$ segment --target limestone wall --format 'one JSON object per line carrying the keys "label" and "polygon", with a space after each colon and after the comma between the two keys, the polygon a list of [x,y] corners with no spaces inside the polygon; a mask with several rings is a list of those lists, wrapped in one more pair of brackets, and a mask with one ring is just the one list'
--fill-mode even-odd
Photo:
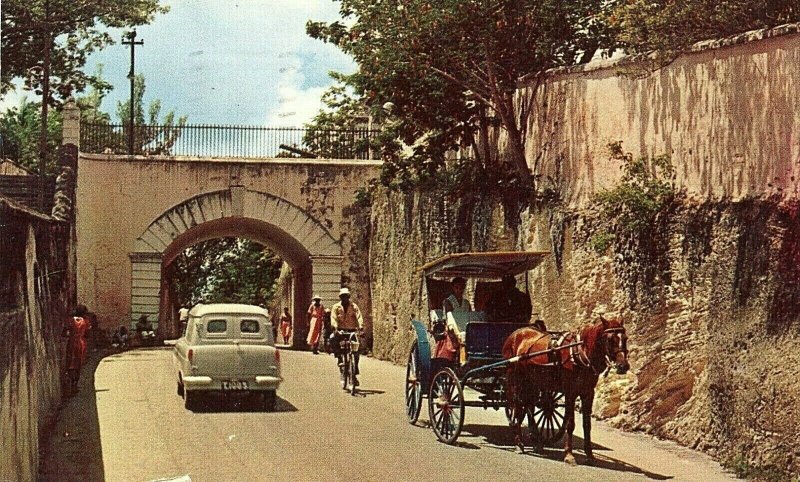
{"label": "limestone wall", "polygon": [[61,340],[61,327],[71,303],[70,233],[67,223],[58,223],[0,196],[0,480],[36,480],[39,460],[39,442],[58,407],[61,393],[60,379],[63,344]]}
{"label": "limestone wall", "polygon": [[[626,429],[642,430],[708,451],[726,462],[800,474],[800,459],[795,440],[800,420],[800,386],[794,380],[800,364],[796,343],[800,334],[800,224],[798,217],[798,171],[800,163],[800,37],[795,26],[750,35],[702,46],[652,74],[632,63],[593,64],[578,71],[557,73],[539,90],[527,148],[540,191],[547,190],[555,201],[533,203],[519,214],[488,198],[449,201],[436,194],[375,196],[370,262],[375,323],[375,354],[404,364],[412,341],[408,320],[425,314],[424,289],[415,268],[445,252],[509,247],[552,251],[557,254],[530,275],[534,309],[552,328],[572,328],[589,321],[596,310],[618,311],[627,321],[633,369],[626,377],[611,376],[601,381],[594,413]],[[611,159],[608,143],[621,140],[624,149],[637,156],[669,154],[677,171],[676,182],[681,195],[660,214],[648,235],[619,239],[600,254],[589,241],[600,227],[591,194],[620,182],[620,162]],[[531,90],[523,88],[518,99],[523,102]]]}
{"label": "limestone wall", "polygon": [[[800,472],[800,456],[794,447],[800,419],[800,387],[791,375],[800,371],[800,353],[793,348],[800,334],[800,220],[797,203],[781,204],[773,200],[745,200],[737,202],[692,202],[682,197],[665,215],[661,225],[648,240],[617,242],[606,253],[598,254],[588,241],[597,227],[596,219],[581,212],[568,216],[560,227],[564,237],[562,269],[557,268],[554,258],[532,273],[533,305],[550,327],[573,328],[589,319],[597,308],[621,313],[628,327],[632,372],[626,377],[611,376],[601,380],[594,413],[625,429],[642,430],[709,452],[727,463],[739,459],[750,465]],[[553,217],[545,210],[525,219],[534,232],[526,246],[552,246]]]}
{"label": "limestone wall", "polygon": [[[569,207],[584,207],[598,188],[609,187],[618,181],[621,174],[619,162],[610,159],[607,144],[620,140],[624,149],[636,155],[670,155],[677,170],[677,182],[693,196],[736,199],[773,194],[796,197],[800,189],[800,109],[797,102],[800,92],[800,23],[768,31],[758,31],[719,41],[698,44],[693,52],[682,55],[669,65],[651,73],[643,64],[620,61],[605,61],[554,74],[538,91],[526,146],[528,159],[544,186],[558,190]],[[529,101],[532,88],[522,87],[517,102]]]}

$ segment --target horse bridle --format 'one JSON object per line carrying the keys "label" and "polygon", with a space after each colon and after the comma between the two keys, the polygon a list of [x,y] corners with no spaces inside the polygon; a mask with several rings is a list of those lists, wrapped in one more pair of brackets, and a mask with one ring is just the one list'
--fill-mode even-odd
{"label": "horse bridle", "polygon": [[604,335],[612,333],[626,333],[625,327],[613,327],[605,329],[602,333],[604,340],[606,367],[605,374],[607,375],[610,369],[615,363],[616,355],[619,353],[624,353],[627,359],[627,347],[624,338],[620,338],[620,347],[611,353],[609,351],[609,347]]}

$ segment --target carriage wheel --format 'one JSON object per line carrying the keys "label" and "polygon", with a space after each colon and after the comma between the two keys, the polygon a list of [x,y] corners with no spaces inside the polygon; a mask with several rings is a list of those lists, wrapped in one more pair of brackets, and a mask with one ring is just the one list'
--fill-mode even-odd
{"label": "carriage wheel", "polygon": [[449,368],[444,368],[434,375],[429,394],[429,417],[434,432],[440,441],[452,445],[457,439],[463,426],[464,412],[464,402],[462,386],[453,370]]}
{"label": "carriage wheel", "polygon": [[406,374],[405,397],[406,413],[409,423],[415,424],[419,417],[421,411],[422,397],[422,385],[419,372],[418,363],[419,356],[417,342],[414,342],[409,355]]}
{"label": "carriage wheel", "polygon": [[531,434],[534,438],[538,436],[544,445],[548,445],[553,444],[560,440],[564,434],[565,430],[564,426],[566,411],[564,394],[559,392],[543,390],[538,393],[535,406],[528,408],[528,422],[530,426]]}

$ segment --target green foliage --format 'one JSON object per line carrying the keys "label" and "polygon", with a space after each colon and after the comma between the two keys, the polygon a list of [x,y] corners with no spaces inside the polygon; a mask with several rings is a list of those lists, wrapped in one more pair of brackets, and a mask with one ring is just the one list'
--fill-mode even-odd
{"label": "green foliage", "polygon": [[615,238],[613,234],[606,231],[600,231],[593,234],[589,241],[590,246],[598,255],[602,255],[608,252],[612,245]]}
{"label": "green foliage", "polygon": [[[161,102],[158,98],[150,102],[146,117],[144,109],[145,77],[141,74],[136,74],[134,81],[134,97],[136,109],[134,113],[135,133],[136,144],[134,150],[136,154],[169,155],[171,150],[181,133],[181,128],[187,123],[187,116],[181,116],[176,119],[174,111],[170,111],[161,119]],[[127,142],[130,120],[130,100],[117,103],[117,114],[120,123],[124,126],[121,136],[123,140],[121,152],[127,152]]]}
{"label": "green foliage", "polygon": [[[150,23],[156,14],[168,12],[168,7],[159,5],[159,0],[4,0],[2,7],[2,72],[0,76],[0,94],[11,88],[13,79],[24,79],[27,88],[40,92],[45,71],[49,71],[52,96],[48,98],[48,102],[67,97],[75,92],[82,92],[87,85],[103,86],[102,78],[82,72],[90,53],[115,43],[104,27],[125,28]],[[50,64],[45,66],[46,58],[43,54],[49,45]]]}
{"label": "green foliage", "polygon": [[785,23],[800,21],[800,0],[686,0],[678,2],[670,0],[618,0],[610,4],[603,18],[615,32],[620,46],[631,53],[644,53],[655,51],[661,59],[668,60],[697,41],[722,37],[754,29],[771,27]]}
{"label": "green foliage", "polygon": [[602,217],[615,222],[627,232],[642,232],[652,225],[656,215],[672,200],[675,194],[675,171],[668,156],[658,156],[650,159],[646,158],[634,159],[631,153],[623,153],[621,142],[609,143],[612,158],[622,161],[623,176],[620,184],[609,190],[602,190],[595,195],[594,200],[600,207]]}
{"label": "green foliage", "polygon": [[257,243],[248,240],[235,238],[221,238],[202,242],[190,247],[178,256],[167,269],[179,306],[192,306],[200,302],[207,303],[223,302],[253,304],[265,307],[275,294],[275,283],[279,275],[282,262],[274,253]]}
{"label": "green foliage", "polygon": [[370,152],[379,153],[381,149],[377,139],[373,141],[370,131],[377,130],[377,124],[384,119],[382,109],[370,108],[362,103],[353,93],[346,81],[346,76],[332,73],[332,77],[337,80],[336,84],[325,92],[321,99],[325,107],[305,126],[308,130],[303,140],[304,148],[321,158],[355,158],[364,159],[371,157]]}
{"label": "green foliage", "polygon": [[[41,122],[41,102],[29,102],[24,97],[19,106],[10,109],[0,115],[0,135],[2,139],[2,157],[9,159],[33,172],[39,172],[39,138]],[[62,119],[59,112],[53,112],[48,117],[47,125],[48,155],[46,162],[47,173],[52,175],[57,173],[57,154],[62,138]]]}
{"label": "green foliage", "polygon": [[103,80],[103,64],[98,64],[95,71],[94,77],[100,80],[100,85],[92,85],[88,93],[75,99],[80,110],[81,118],[81,122],[95,124],[110,124],[111,118],[108,113],[101,111],[102,103],[106,94],[111,90],[111,86]]}
{"label": "green foliage", "polygon": [[[344,21],[307,23],[307,31],[310,36],[332,43],[353,57],[359,66],[358,73],[340,78],[352,89],[359,104],[372,111],[388,104],[393,106],[385,129],[389,132],[381,156],[387,163],[383,178],[401,186],[423,180],[446,166],[446,153],[469,148],[471,160],[491,170],[501,162],[488,146],[487,129],[500,128],[508,133],[509,145],[507,162],[522,182],[529,184],[531,177],[525,155],[525,141],[532,101],[515,102],[518,80],[525,75],[538,80],[550,68],[588,61],[607,32],[597,18],[602,0],[581,0],[570,2],[551,0],[442,0],[434,2],[423,0],[340,0],[340,11]],[[398,141],[410,148],[401,150]]]}

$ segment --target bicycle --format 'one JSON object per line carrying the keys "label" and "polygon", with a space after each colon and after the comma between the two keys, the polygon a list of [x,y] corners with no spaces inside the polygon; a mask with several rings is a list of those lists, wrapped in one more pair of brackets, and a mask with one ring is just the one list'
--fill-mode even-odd
{"label": "bicycle", "polygon": [[355,395],[357,388],[356,371],[357,367],[356,362],[356,356],[359,352],[360,344],[358,336],[358,332],[337,330],[335,334],[339,337],[340,359],[341,361],[339,366],[340,374],[340,382],[344,390],[349,390],[351,395]]}

